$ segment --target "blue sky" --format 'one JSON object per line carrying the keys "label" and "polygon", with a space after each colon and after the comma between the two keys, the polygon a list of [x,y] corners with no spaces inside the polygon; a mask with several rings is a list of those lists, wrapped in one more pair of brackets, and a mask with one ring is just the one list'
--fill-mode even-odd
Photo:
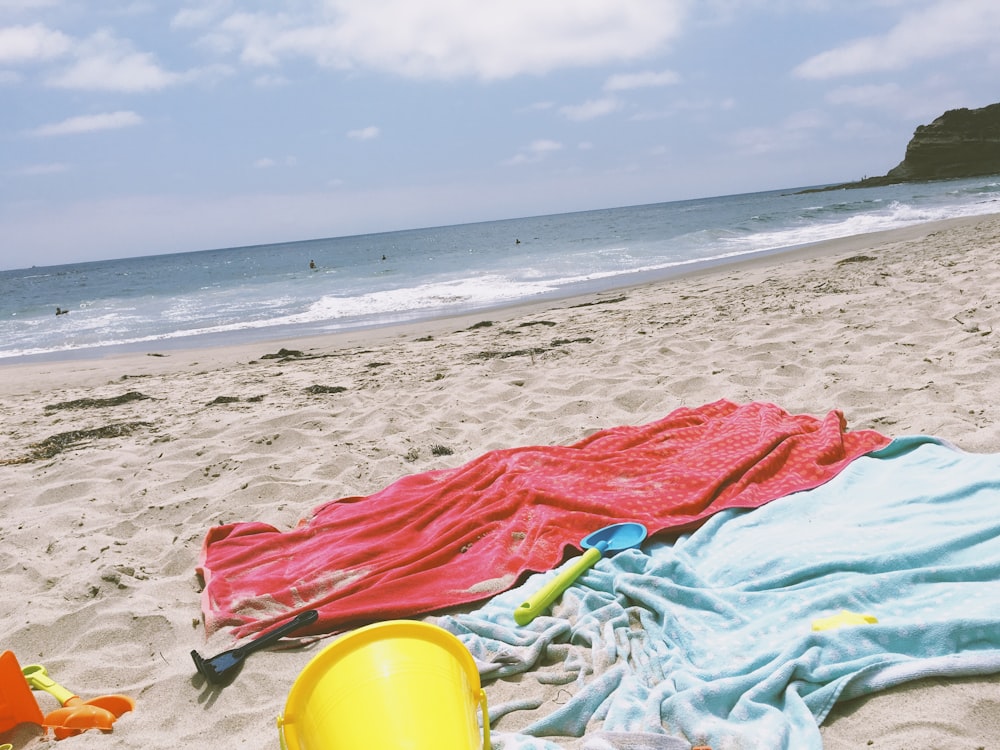
{"label": "blue sky", "polygon": [[113,0],[0,0],[0,269],[315,238],[656,202],[845,181],[883,173],[900,161],[913,130],[950,108],[983,106],[1000,100],[1000,3],[992,0],[201,0],[197,3]]}

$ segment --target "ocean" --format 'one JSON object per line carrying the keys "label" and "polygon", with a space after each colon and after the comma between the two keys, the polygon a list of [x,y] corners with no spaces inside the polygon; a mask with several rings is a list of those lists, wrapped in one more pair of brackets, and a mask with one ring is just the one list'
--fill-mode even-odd
{"label": "ocean", "polygon": [[801,194],[802,188],[373,234],[173,254],[135,257],[0,272],[0,364],[39,359],[66,359],[118,351],[157,351],[231,343],[247,343],[410,322],[524,302],[608,290],[643,280],[666,278],[702,265],[723,264],[821,241],[956,217],[1000,212],[1000,176]]}

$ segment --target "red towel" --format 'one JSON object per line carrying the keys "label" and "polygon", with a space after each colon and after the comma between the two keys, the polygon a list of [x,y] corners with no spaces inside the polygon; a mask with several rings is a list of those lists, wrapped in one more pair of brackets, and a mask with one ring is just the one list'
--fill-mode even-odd
{"label": "red towel", "polygon": [[262,523],[238,523],[211,528],[204,542],[199,570],[205,582],[202,603],[207,632],[231,625],[236,638],[270,627],[304,609],[317,608],[321,616],[306,633],[332,633],[371,621],[412,616],[483,599],[514,586],[524,572],[551,570],[585,535],[610,523],[636,521],[645,524],[650,533],[688,531],[722,508],[754,508],[776,498],[825,483],[857,457],[888,444],[890,439],[874,431],[847,431],[843,414],[831,410],[824,419],[789,414],[773,404],[717,402],[698,408],[680,408],[658,421],[642,426],[622,426],[600,431],[570,446],[523,447],[492,451],[459,467],[406,476],[371,496],[342,498],[319,506],[293,530],[283,531]]}

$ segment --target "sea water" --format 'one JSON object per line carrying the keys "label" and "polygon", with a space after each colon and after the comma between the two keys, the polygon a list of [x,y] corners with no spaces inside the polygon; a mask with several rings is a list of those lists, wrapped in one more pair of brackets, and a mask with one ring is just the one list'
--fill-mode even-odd
{"label": "sea water", "polygon": [[[39,358],[72,358],[106,350],[141,351],[267,340],[409,322],[522,302],[611,289],[639,280],[666,278],[701,265],[720,264],[825,240],[950,218],[1000,212],[1000,178],[994,177],[820,192],[793,189],[356,236],[142,257],[138,246],[134,258],[0,271],[0,364]],[[70,312],[56,316],[56,307]]]}

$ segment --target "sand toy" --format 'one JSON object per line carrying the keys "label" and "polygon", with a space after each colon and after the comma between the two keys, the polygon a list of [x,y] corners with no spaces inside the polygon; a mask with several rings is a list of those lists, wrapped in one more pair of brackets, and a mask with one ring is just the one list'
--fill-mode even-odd
{"label": "sand toy", "polygon": [[135,704],[132,698],[122,695],[106,695],[93,698],[86,701],[56,683],[48,674],[44,666],[36,664],[25,666],[21,671],[31,688],[43,690],[57,699],[63,707],[45,714],[43,724],[52,729],[57,740],[78,734],[89,729],[98,729],[104,732],[110,732],[114,723],[121,715],[134,709]]}
{"label": "sand toy", "polygon": [[[281,747],[285,750],[306,750],[310,748],[335,748],[339,750],[367,750],[395,748],[418,750],[488,750],[491,746],[486,697],[474,659],[459,639],[444,629],[426,622],[398,620],[373,624],[344,635],[317,654],[304,668],[290,690],[283,714],[277,719]],[[481,712],[482,730],[477,715],[477,707]]]}
{"label": "sand toy", "polygon": [[44,717],[27,681],[23,676],[21,668],[13,652],[5,650],[0,656],[0,732],[5,732],[23,723],[43,724]]}
{"label": "sand toy", "polygon": [[878,623],[878,619],[872,615],[853,612],[845,609],[834,615],[813,620],[812,625],[812,631],[819,631],[848,626],[853,626]]}
{"label": "sand toy", "polygon": [[225,685],[230,683],[238,673],[246,657],[251,653],[271,645],[280,639],[313,622],[318,618],[318,610],[306,610],[288,622],[264,634],[244,645],[227,651],[206,659],[195,650],[190,651],[197,670],[209,683],[216,685]]}
{"label": "sand toy", "polygon": [[526,625],[543,612],[581,575],[601,558],[603,554],[616,552],[637,546],[646,538],[647,531],[643,524],[628,522],[610,525],[589,534],[581,542],[581,547],[587,551],[571,566],[557,576],[517,608],[514,613],[514,619],[520,625]]}

